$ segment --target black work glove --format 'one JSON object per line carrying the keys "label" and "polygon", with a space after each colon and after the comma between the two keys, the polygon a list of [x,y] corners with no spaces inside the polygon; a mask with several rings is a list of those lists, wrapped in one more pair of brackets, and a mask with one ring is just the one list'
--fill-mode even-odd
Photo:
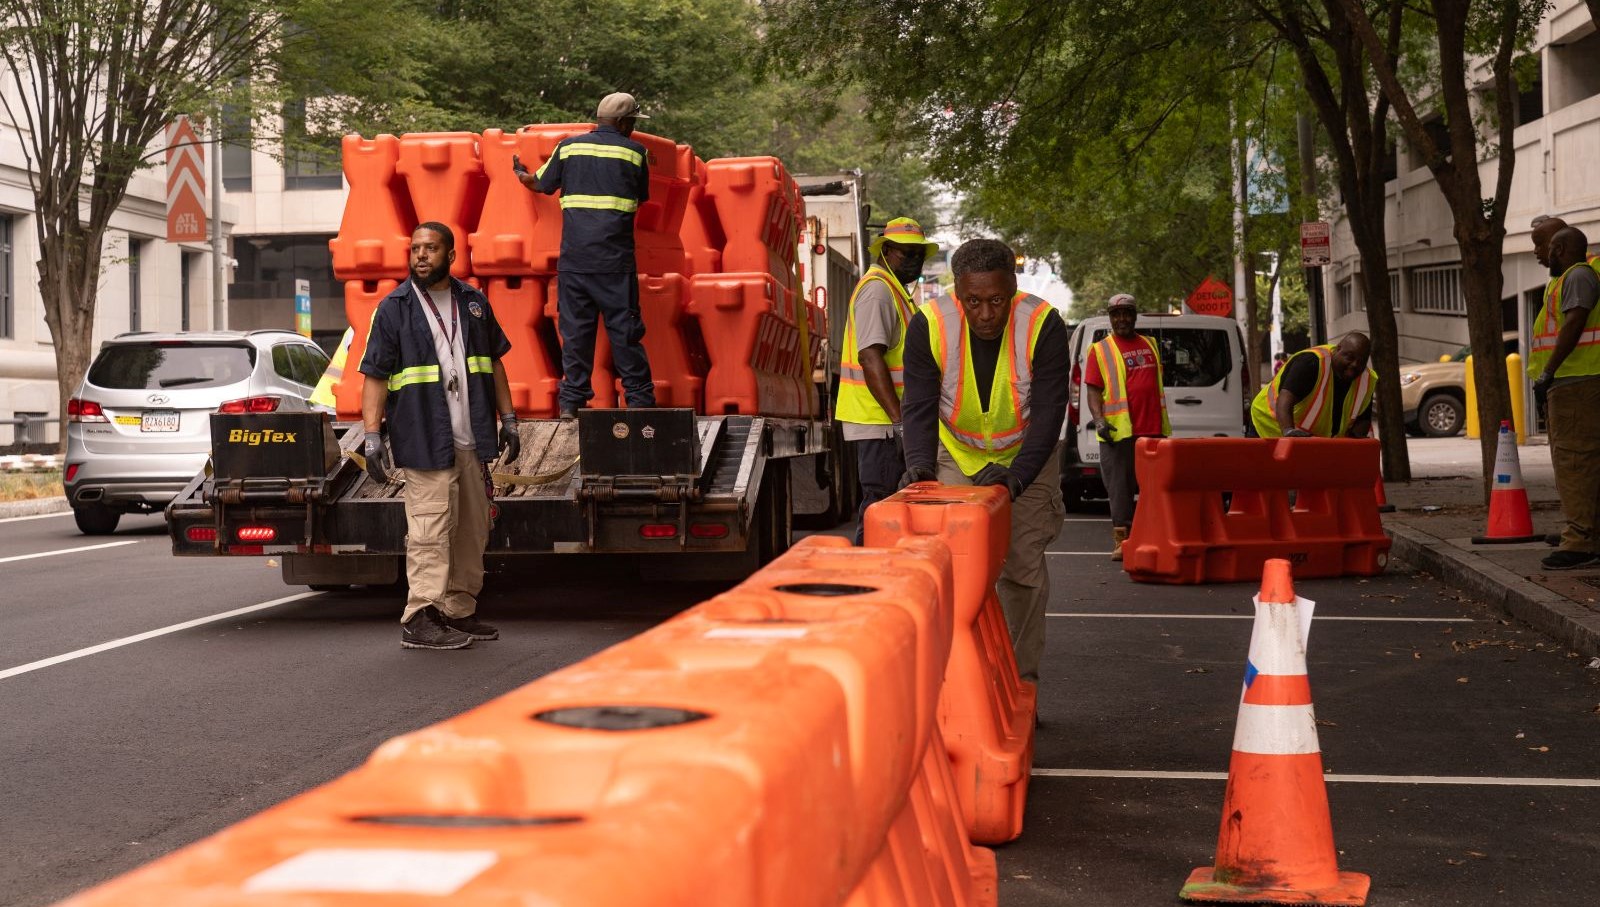
{"label": "black work glove", "polygon": [[373,480],[380,484],[388,484],[389,480],[388,470],[392,465],[387,448],[384,443],[380,432],[367,431],[363,441],[363,456],[366,461],[366,471]]}
{"label": "black work glove", "polygon": [[1111,428],[1108,421],[1103,418],[1093,420],[1091,424],[1095,431],[1096,436],[1101,442],[1108,443],[1112,443]]}
{"label": "black work glove", "polygon": [[1289,430],[1283,433],[1283,437],[1290,438],[1306,438],[1313,437],[1312,433],[1303,429],[1297,427]]}
{"label": "black work glove", "polygon": [[908,467],[899,480],[898,488],[902,489],[912,484],[923,482],[932,482],[937,481],[937,474],[935,469],[925,466],[913,465]]}
{"label": "black work glove", "polygon": [[1022,494],[1026,487],[1020,478],[1016,476],[1005,466],[991,463],[987,465],[978,473],[972,477],[975,485],[996,485],[1005,487],[1008,491],[1010,499],[1014,501]]}
{"label": "black work glove", "polygon": [[515,414],[501,414],[500,419],[500,425],[498,437],[502,464],[508,464],[514,462],[520,453],[520,436],[518,430],[518,422]]}
{"label": "black work glove", "polygon": [[513,169],[519,176],[529,174],[527,167],[520,161],[519,155],[514,154],[512,160],[512,165]]}

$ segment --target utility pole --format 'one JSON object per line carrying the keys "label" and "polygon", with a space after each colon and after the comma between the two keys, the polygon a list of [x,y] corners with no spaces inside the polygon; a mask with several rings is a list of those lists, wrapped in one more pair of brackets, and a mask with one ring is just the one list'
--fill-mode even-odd
{"label": "utility pole", "polygon": [[1242,128],[1233,105],[1230,104],[1231,157],[1233,182],[1234,312],[1240,332],[1246,343],[1246,362],[1251,365],[1250,387],[1259,379],[1260,370],[1256,368],[1258,356],[1254,346],[1247,303],[1246,282],[1253,270],[1247,272],[1245,242],[1245,215],[1246,193],[1244,148],[1240,133]]}
{"label": "utility pole", "polygon": [[212,325],[214,330],[227,330],[228,324],[226,279],[227,273],[227,259],[222,232],[222,211],[223,189],[222,166],[223,140],[222,118],[220,109],[215,116],[213,131],[214,140],[211,167],[211,216],[209,220],[212,260]]}
{"label": "utility pole", "polygon": [[[1297,116],[1297,131],[1302,193],[1309,207],[1312,221],[1319,219],[1313,128],[1310,116],[1302,111]],[[1313,266],[1302,269],[1308,295],[1308,312],[1310,342],[1313,347],[1327,342],[1324,312],[1324,290],[1321,266]]]}

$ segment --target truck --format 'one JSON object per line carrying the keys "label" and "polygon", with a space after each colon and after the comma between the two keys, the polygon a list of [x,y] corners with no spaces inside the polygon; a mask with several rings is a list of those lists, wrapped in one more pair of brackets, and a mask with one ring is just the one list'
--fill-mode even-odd
{"label": "truck", "polygon": [[[787,549],[796,522],[821,529],[852,517],[858,499],[853,467],[831,415],[838,384],[838,345],[851,289],[860,272],[865,245],[859,174],[841,173],[797,180],[807,214],[797,236],[797,282],[806,304],[826,313],[827,334],[812,344],[811,375],[817,402],[806,415],[698,411],[689,407],[581,409],[576,420],[525,418],[520,421],[521,452],[515,463],[488,463],[493,524],[486,554],[492,558],[550,555],[625,554],[656,577],[741,577]],[[212,453],[206,469],[192,479],[165,511],[173,554],[188,557],[269,556],[279,558],[284,582],[318,590],[399,582],[404,573],[406,523],[402,495],[403,469],[383,485],[370,478],[361,455],[364,426],[322,412],[214,413],[211,418]]]}

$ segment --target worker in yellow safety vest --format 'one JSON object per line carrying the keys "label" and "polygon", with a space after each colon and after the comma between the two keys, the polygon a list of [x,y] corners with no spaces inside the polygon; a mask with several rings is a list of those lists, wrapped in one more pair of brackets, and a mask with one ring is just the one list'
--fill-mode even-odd
{"label": "worker in yellow safety vest", "polygon": [[1369,367],[1371,341],[1364,333],[1351,332],[1338,343],[1313,347],[1294,354],[1254,399],[1251,412],[1253,434],[1265,438],[1289,437],[1360,438],[1368,436],[1371,425],[1370,413],[1377,377]]}
{"label": "worker in yellow safety vest", "polygon": [[1546,417],[1555,479],[1566,523],[1558,549],[1542,560],[1545,569],[1562,570],[1591,565],[1600,560],[1600,530],[1596,530],[1600,508],[1600,446],[1600,364],[1600,257],[1588,256],[1586,235],[1575,227],[1563,226],[1552,235],[1547,249],[1551,276],[1535,326],[1528,366],[1536,395],[1546,398]]}
{"label": "worker in yellow safety vest", "polygon": [[1134,296],[1120,292],[1111,297],[1106,308],[1112,332],[1091,346],[1083,373],[1084,392],[1099,443],[1101,473],[1108,495],[1113,537],[1112,560],[1119,560],[1133,520],[1137,486],[1134,470],[1134,448],[1138,438],[1170,436],[1171,428],[1164,402],[1164,373],[1157,341],[1136,331],[1137,309]]}
{"label": "worker in yellow safety vest", "polygon": [[337,412],[336,388],[342,377],[349,350],[353,341],[353,329],[347,327],[329,363],[307,401],[315,408],[333,414]]}
{"label": "worker in yellow safety vest", "polygon": [[1012,498],[1009,547],[996,589],[1024,680],[1037,681],[1044,640],[1048,584],[1044,552],[1059,533],[1064,516],[1057,445],[1068,399],[1069,365],[1067,329],[1059,313],[1042,298],[1018,291],[1013,251],[1001,241],[983,239],[966,242],[951,257],[954,291],[922,306],[906,328],[902,409],[906,470],[901,483],[936,481],[946,484],[1001,486]]}
{"label": "worker in yellow safety vest", "polygon": [[865,508],[893,493],[904,466],[900,434],[903,354],[906,328],[916,309],[907,287],[919,281],[927,255],[939,250],[915,220],[903,217],[891,220],[868,249],[872,264],[853,289],[842,341],[840,382],[835,410],[845,440],[854,447],[861,498],[856,517],[855,544],[862,544]]}

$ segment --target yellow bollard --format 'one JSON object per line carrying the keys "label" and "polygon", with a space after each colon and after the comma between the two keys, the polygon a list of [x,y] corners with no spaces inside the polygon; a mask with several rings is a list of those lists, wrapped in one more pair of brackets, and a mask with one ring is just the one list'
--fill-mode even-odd
{"label": "yellow bollard", "polygon": [[1438,361],[1442,363],[1452,361],[1453,357],[1449,354],[1441,355]]}
{"label": "yellow bollard", "polygon": [[1473,357],[1469,354],[1465,359],[1464,384],[1466,416],[1465,434],[1467,438],[1480,438],[1476,396],[1474,382]]}
{"label": "yellow bollard", "polygon": [[1506,357],[1512,417],[1518,445],[1525,445],[1527,441],[1527,416],[1526,395],[1524,387],[1525,374],[1520,354],[1513,352]]}

